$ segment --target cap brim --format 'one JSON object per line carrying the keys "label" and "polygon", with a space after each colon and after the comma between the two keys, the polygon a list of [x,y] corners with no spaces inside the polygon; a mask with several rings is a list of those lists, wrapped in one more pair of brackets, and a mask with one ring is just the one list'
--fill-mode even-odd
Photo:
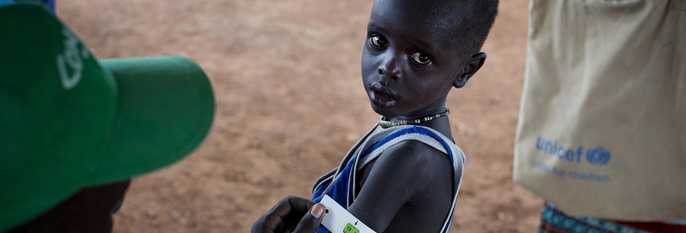
{"label": "cap brim", "polygon": [[103,67],[111,72],[116,80],[119,98],[119,107],[110,138],[103,148],[101,160],[93,175],[89,179],[90,184],[99,184],[124,179],[152,171],[171,164],[191,153],[194,149],[200,145],[210,130],[214,114],[215,104],[211,84],[202,70],[192,61],[186,58],[175,56],[160,57],[109,59],[100,60]]}

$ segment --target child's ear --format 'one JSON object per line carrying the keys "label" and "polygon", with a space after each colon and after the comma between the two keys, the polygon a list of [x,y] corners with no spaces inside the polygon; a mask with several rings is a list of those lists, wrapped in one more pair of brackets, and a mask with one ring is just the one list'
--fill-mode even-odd
{"label": "child's ear", "polygon": [[457,88],[461,88],[461,87],[465,86],[466,82],[481,68],[484,63],[487,56],[484,52],[479,52],[479,53],[472,55],[468,64],[464,67],[463,71],[458,78],[454,81],[453,86]]}

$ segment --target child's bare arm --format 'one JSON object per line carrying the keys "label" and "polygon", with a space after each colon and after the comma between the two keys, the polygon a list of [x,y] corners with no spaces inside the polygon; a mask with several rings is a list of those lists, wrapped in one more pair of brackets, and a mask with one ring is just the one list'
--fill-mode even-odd
{"label": "child's bare arm", "polygon": [[[414,229],[424,232],[437,226],[438,230],[449,208],[452,200],[451,185],[451,167],[448,158],[443,154],[421,143],[414,141],[406,141],[390,148],[377,159],[365,181],[355,202],[350,206],[349,211],[368,226],[378,232],[383,232],[387,230],[400,228],[406,230]],[[422,225],[435,220],[436,224],[426,224],[431,226]],[[399,224],[407,226],[388,226],[391,224]],[[406,219],[402,216],[417,215]],[[410,202],[419,206],[407,206]],[[444,206],[444,208],[437,208],[434,206]]]}

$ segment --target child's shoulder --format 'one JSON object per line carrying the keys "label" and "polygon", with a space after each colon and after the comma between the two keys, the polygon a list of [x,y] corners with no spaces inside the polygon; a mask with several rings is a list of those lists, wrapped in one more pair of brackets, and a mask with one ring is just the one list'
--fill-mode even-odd
{"label": "child's shoulder", "polygon": [[431,179],[436,175],[443,175],[440,173],[452,171],[451,160],[445,153],[430,145],[425,142],[416,140],[405,140],[393,145],[381,153],[375,164],[376,169],[383,169],[396,170],[405,173],[406,179],[411,180]]}
{"label": "child's shoulder", "polygon": [[432,185],[426,180],[434,180],[438,177],[452,177],[453,167],[450,151],[452,150],[454,143],[440,133],[427,127],[408,127],[397,130],[384,138],[380,143],[381,144],[377,150],[371,152],[369,159],[373,159],[373,165],[365,168],[369,174],[372,173],[386,180],[394,179],[392,180],[401,181],[410,187],[405,187],[409,190],[425,190],[427,185]]}
{"label": "child's shoulder", "polygon": [[371,152],[373,158],[382,151],[386,154],[398,152],[401,153],[410,153],[420,155],[430,153],[437,154],[443,154],[449,157],[462,154],[461,150],[455,144],[450,136],[450,132],[445,133],[430,127],[420,126],[407,126],[394,129],[383,129],[389,132],[383,132],[383,130],[376,130],[377,134],[385,135],[380,141],[374,141],[375,146],[375,150]]}
{"label": "child's shoulder", "polygon": [[[447,155],[422,141],[414,140],[403,140],[385,149],[374,161],[364,168],[364,174],[360,180],[361,190],[351,209],[351,213],[360,215],[361,219],[371,226],[390,231],[404,231],[408,229],[415,229],[420,232],[437,231],[436,227],[440,227],[450,209],[453,196],[452,164]],[[419,218],[416,213],[421,213]]]}

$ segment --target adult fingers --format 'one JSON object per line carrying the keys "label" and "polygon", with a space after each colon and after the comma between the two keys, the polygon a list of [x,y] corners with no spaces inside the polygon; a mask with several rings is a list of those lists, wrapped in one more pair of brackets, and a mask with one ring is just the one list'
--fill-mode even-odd
{"label": "adult fingers", "polygon": [[293,196],[289,196],[284,198],[280,201],[266,213],[257,220],[253,225],[251,231],[253,233],[279,233],[294,229],[296,225],[299,221],[315,203],[310,200]]}
{"label": "adult fingers", "polygon": [[322,204],[315,204],[311,209],[300,221],[297,226],[293,233],[315,233],[319,227],[324,216],[325,212],[325,206]]}
{"label": "adult fingers", "polygon": [[281,200],[283,201],[287,201],[289,205],[287,210],[283,209],[284,210],[280,210],[279,214],[283,216],[290,215],[297,215],[298,217],[299,218],[307,213],[316,203],[311,200],[299,197],[293,196],[289,196]]}

